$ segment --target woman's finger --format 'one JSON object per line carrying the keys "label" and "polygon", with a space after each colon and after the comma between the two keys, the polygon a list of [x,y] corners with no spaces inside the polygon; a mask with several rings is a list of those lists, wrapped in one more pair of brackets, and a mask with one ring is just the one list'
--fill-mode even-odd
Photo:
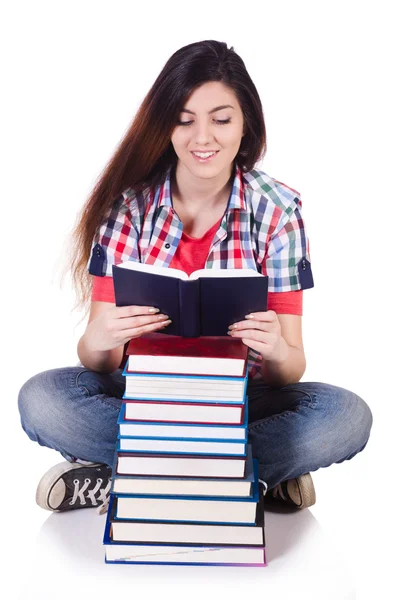
{"label": "woman's finger", "polygon": [[244,322],[239,322],[229,327],[229,331],[233,332],[234,331],[241,331],[253,329],[258,329],[264,331],[271,331],[273,326],[270,322],[261,321],[253,320],[248,320]]}

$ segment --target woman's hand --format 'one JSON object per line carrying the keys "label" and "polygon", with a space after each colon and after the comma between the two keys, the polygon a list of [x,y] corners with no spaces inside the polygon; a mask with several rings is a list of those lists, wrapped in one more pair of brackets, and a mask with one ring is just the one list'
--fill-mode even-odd
{"label": "woman's hand", "polygon": [[288,353],[287,344],[281,334],[281,326],[276,313],[272,310],[264,312],[257,312],[246,316],[245,321],[241,321],[229,326],[229,336],[241,338],[243,343],[261,354],[264,360],[280,362],[284,360]]}
{"label": "woman's hand", "polygon": [[119,307],[113,306],[103,311],[94,319],[89,323],[84,334],[88,347],[93,351],[106,351],[123,345],[133,338],[137,338],[146,333],[156,331],[165,327],[171,322],[167,315],[149,312],[153,307],[130,305],[132,306]]}

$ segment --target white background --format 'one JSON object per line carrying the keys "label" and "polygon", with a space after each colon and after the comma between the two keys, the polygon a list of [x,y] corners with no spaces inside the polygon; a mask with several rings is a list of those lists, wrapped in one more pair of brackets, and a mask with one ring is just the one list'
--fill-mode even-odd
{"label": "white background", "polygon": [[[129,2],[80,2],[11,2],[2,4],[0,32],[2,64],[1,123],[1,230],[3,278],[2,307],[2,512],[4,523],[2,542],[11,554],[8,571],[21,573],[36,549],[36,539],[49,514],[36,506],[34,496],[38,480],[61,456],[30,441],[20,427],[16,395],[24,381],[39,371],[77,364],[76,345],[86,326],[81,313],[73,312],[75,298],[68,278],[61,286],[60,271],[69,258],[69,235],[84,201],[130,123],[138,107],[169,56],[183,45],[208,38],[227,42],[242,57],[262,99],[268,136],[268,151],[260,167],[269,174],[301,192],[315,285],[304,293],[303,323],[307,368],[302,380],[327,382],[353,390],[370,405],[375,420],[366,450],[349,461],[313,473],[318,501],[310,510],[327,536],[337,546],[354,581],[358,600],[367,599],[388,584],[382,598],[394,597],[392,577],[395,534],[395,457],[396,390],[395,253],[396,155],[395,30],[392,17],[393,2],[204,2],[164,2],[159,6]],[[49,572],[45,587],[68,585],[60,580]],[[285,598],[282,585],[276,597]],[[305,592],[310,599],[310,579]]]}

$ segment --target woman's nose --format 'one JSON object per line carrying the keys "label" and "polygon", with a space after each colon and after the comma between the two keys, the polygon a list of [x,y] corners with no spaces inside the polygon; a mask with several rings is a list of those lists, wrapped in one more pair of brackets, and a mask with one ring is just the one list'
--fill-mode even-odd
{"label": "woman's nose", "polygon": [[213,134],[211,124],[205,123],[197,124],[194,133],[195,140],[198,145],[207,143],[213,139]]}

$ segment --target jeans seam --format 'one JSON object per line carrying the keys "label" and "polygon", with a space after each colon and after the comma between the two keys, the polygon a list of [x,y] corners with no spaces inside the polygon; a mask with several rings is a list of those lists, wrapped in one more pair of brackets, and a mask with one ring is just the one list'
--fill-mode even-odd
{"label": "jeans seam", "polygon": [[317,404],[317,396],[314,392],[310,393],[302,389],[300,389],[296,387],[290,387],[289,386],[288,391],[295,391],[305,395],[308,399],[306,400],[301,400],[301,403],[309,408],[314,408]]}
{"label": "jeans seam", "polygon": [[89,397],[89,392],[88,390],[83,384],[79,383],[78,378],[79,380],[80,375],[85,372],[89,372],[89,369],[82,369],[81,371],[77,372],[75,377],[75,381],[74,383],[76,387],[85,393],[86,397]]}
{"label": "jeans seam", "polygon": [[263,418],[250,424],[248,424],[248,431],[250,431],[254,430],[262,425],[266,423],[271,423],[276,421],[283,417],[292,415],[293,413],[298,411],[292,411],[288,410],[276,415]]}
{"label": "jeans seam", "polygon": [[[102,404],[106,404],[106,406],[110,407],[117,411],[118,412],[120,412],[120,407],[117,407],[112,404],[107,402],[106,399],[103,399],[96,396],[97,400],[101,402]],[[121,398],[120,401],[122,402]]]}
{"label": "jeans seam", "polygon": [[248,430],[250,431],[254,430],[259,427],[265,423],[270,423],[274,422],[283,417],[292,415],[295,413],[299,413],[303,408],[307,408],[312,409],[316,407],[317,403],[317,398],[315,394],[310,394],[302,390],[297,390],[310,398],[310,402],[306,400],[301,401],[300,405],[293,410],[286,410],[276,415],[272,416],[272,415],[248,424]]}
{"label": "jeans seam", "polygon": [[[86,398],[90,397],[90,392],[89,391],[84,385],[78,382],[78,379],[81,374],[85,372],[90,372],[90,370],[88,369],[83,369],[76,374],[75,380],[75,384],[77,387],[79,389],[85,393]],[[98,393],[91,396],[92,397],[94,397],[100,402],[108,407],[110,407],[119,412],[120,411],[120,407],[116,407],[111,403],[107,402],[106,399],[98,397]]]}

